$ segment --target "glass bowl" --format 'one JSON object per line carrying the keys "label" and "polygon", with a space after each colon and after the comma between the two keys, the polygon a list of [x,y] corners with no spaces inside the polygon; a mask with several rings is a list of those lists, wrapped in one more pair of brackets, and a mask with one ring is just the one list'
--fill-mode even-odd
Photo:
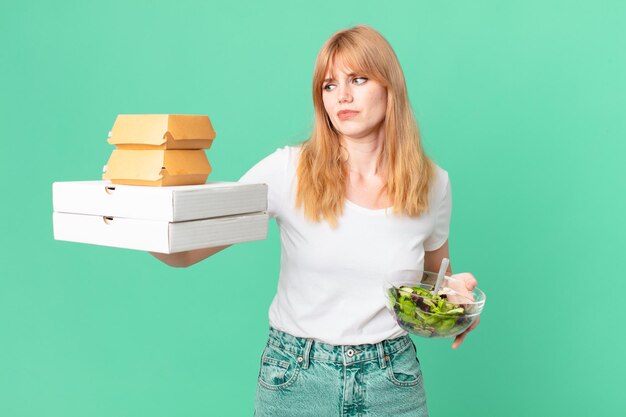
{"label": "glass bowl", "polygon": [[438,273],[424,271],[420,280],[418,277],[419,271],[405,271],[395,272],[385,279],[383,287],[387,302],[387,307],[400,327],[412,334],[429,338],[449,338],[460,334],[470,327],[483,310],[486,298],[484,292],[477,287],[470,291],[466,289],[464,281],[445,276],[436,297],[432,294]]}

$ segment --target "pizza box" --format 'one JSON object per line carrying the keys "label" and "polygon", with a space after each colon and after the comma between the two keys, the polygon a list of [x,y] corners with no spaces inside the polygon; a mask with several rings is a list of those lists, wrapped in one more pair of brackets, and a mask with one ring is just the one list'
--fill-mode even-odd
{"label": "pizza box", "polygon": [[146,220],[157,220],[169,222],[178,222],[247,213],[267,211],[268,184],[250,184],[235,182],[212,182],[200,185],[153,187],[130,185],[118,185],[104,181],[73,181],[53,183],[53,212],[104,216],[116,218],[132,218]]}
{"label": "pizza box", "polygon": [[265,212],[251,213],[180,222],[170,222],[166,220],[150,220],[119,217],[53,212],[54,239],[59,240],[130,249],[162,253],[173,253],[190,250],[267,239],[269,214]]}

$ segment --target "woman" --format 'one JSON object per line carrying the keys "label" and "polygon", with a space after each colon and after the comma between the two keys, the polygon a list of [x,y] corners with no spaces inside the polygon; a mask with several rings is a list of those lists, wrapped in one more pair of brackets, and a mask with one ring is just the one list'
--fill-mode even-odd
{"label": "woman", "polygon": [[[255,407],[255,416],[427,416],[426,396],[415,346],[408,334],[398,326],[387,309],[382,291],[383,278],[395,270],[437,271],[443,257],[448,258],[448,237],[451,209],[451,191],[447,173],[427,158],[422,149],[418,129],[409,104],[403,72],[391,47],[377,31],[365,25],[334,33],[319,52],[313,75],[314,126],[310,139],[298,146],[285,146],[263,159],[245,174],[239,182],[268,183],[268,213],[277,220],[280,231],[282,252],[278,289],[269,310],[269,339],[261,355]],[[173,266],[189,266],[228,246],[170,255],[153,254]],[[477,284],[471,273],[453,275],[464,281],[469,291]],[[453,348],[457,348],[467,334],[478,324],[478,319],[473,326],[454,340]]]}

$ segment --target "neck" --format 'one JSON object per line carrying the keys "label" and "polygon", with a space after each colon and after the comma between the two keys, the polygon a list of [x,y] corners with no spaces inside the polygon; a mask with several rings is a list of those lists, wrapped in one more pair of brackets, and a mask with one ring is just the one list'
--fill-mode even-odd
{"label": "neck", "polygon": [[349,171],[364,177],[376,176],[380,174],[378,163],[378,159],[381,153],[384,136],[384,127],[369,135],[358,138],[353,138],[344,135],[342,138],[342,144],[347,149],[349,157],[347,163]]}

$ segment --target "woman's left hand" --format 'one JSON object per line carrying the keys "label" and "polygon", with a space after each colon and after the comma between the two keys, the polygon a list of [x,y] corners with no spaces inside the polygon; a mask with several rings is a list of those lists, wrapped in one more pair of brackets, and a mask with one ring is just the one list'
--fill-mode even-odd
{"label": "woman's left hand", "polygon": [[[451,277],[464,282],[467,291],[471,293],[471,292],[477,285],[477,281],[474,276],[470,273],[465,273],[453,274]],[[480,316],[478,316],[473,324],[466,330],[462,333],[456,336],[452,345],[452,349],[457,349],[462,343],[467,334],[477,327],[480,321]]]}

